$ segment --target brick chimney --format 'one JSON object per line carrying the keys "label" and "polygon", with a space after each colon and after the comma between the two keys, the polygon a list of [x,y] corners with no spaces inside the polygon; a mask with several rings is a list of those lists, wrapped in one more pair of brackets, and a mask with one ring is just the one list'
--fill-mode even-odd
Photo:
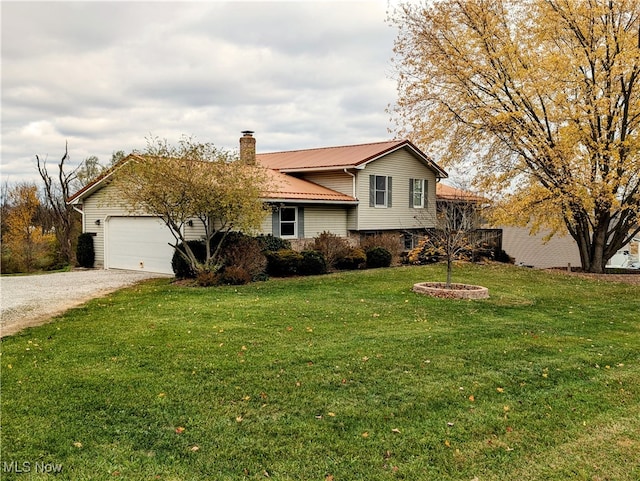
{"label": "brick chimney", "polygon": [[253,136],[253,131],[246,130],[241,132],[244,135],[239,139],[240,145],[240,161],[249,165],[255,165],[256,161],[256,140]]}

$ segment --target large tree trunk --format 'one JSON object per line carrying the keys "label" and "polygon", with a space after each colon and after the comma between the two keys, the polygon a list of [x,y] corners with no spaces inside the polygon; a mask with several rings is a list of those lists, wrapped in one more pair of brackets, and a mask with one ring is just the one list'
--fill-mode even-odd
{"label": "large tree trunk", "polygon": [[629,238],[619,237],[613,240],[607,238],[610,227],[610,222],[604,221],[595,225],[592,232],[589,231],[588,224],[584,223],[574,230],[569,229],[572,236],[576,242],[579,250],[581,260],[582,268],[585,272],[596,273],[605,273],[606,265],[611,256],[606,253],[614,253],[627,243]]}

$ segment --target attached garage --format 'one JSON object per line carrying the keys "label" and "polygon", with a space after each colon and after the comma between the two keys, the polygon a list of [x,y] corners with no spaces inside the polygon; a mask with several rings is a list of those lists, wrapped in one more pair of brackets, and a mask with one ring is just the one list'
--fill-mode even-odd
{"label": "attached garage", "polygon": [[159,273],[172,274],[171,260],[173,255],[173,248],[168,243],[175,243],[174,238],[169,230],[161,220],[155,217],[116,217],[108,217],[105,223],[105,269],[125,269]]}

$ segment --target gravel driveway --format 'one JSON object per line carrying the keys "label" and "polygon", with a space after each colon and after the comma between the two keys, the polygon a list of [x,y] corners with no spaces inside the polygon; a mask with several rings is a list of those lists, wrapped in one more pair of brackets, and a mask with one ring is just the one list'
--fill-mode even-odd
{"label": "gravel driveway", "polygon": [[155,278],[170,277],[162,274],[118,270],[77,270],[68,272],[37,275],[0,277],[1,316],[0,325],[0,337],[11,335],[25,328],[45,323],[52,317],[93,298],[100,297],[124,287],[132,285],[146,279]]}

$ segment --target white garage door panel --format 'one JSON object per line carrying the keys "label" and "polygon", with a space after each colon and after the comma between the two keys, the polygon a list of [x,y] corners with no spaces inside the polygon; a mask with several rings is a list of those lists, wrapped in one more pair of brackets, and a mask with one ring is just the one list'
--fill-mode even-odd
{"label": "white garage door panel", "polygon": [[175,242],[171,233],[161,220],[153,217],[113,217],[107,220],[107,247],[106,251],[107,259],[106,268],[134,270],[172,274],[171,261],[173,254],[173,248],[168,244]]}

